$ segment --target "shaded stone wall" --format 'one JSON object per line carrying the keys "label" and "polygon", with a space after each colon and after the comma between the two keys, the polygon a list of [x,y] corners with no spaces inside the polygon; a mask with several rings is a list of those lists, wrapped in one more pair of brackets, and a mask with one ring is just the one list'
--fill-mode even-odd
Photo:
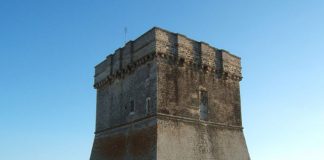
{"label": "shaded stone wall", "polygon": [[152,160],[156,159],[156,149],[157,133],[156,118],[150,117],[151,118],[141,120],[134,123],[130,123],[126,125],[112,129],[99,133],[97,133],[94,141],[90,159],[93,160]]}
{"label": "shaded stone wall", "polygon": [[[107,56],[107,58],[95,67],[95,82],[94,87],[97,88],[97,105],[96,128],[96,132],[114,127],[154,114],[156,109],[156,77],[157,79],[156,70],[156,63],[154,62],[155,52],[155,33],[152,31],[146,33],[134,41],[130,41],[122,48],[117,49],[114,54]],[[146,99],[150,97],[150,106],[149,113],[146,113]],[[135,113],[131,114],[131,101],[133,101],[135,109]]]}
{"label": "shaded stone wall", "polygon": [[[157,131],[156,126],[157,122],[154,116],[156,112],[156,98],[157,68],[154,59],[155,55],[154,48],[155,42],[153,41],[154,37],[153,32],[148,32],[136,40],[128,42],[124,47],[116,50],[114,54],[109,55],[105,60],[96,66],[95,78],[95,82],[94,86],[97,90],[96,132],[90,159],[93,160],[123,160],[127,159],[136,160],[149,160],[156,159],[156,139]],[[149,98],[149,105],[147,104]],[[134,107],[132,110],[132,103]]]}
{"label": "shaded stone wall", "polygon": [[[115,79],[112,84],[103,86],[103,87],[97,90],[97,103],[96,130],[97,132],[124,124],[140,118],[142,118],[151,115],[155,112],[156,108],[156,67],[155,63],[151,61],[140,66],[130,74],[124,75],[123,79]],[[149,96],[151,100],[149,113],[148,114],[145,107],[146,105],[146,100]],[[131,101],[135,102],[134,103],[135,110],[134,114],[130,113],[131,111]]]}

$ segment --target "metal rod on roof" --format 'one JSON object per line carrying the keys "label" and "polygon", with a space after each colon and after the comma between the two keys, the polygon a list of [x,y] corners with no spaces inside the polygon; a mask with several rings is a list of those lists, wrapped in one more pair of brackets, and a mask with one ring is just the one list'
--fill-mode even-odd
{"label": "metal rod on roof", "polygon": [[125,37],[123,38],[125,38],[124,42],[126,45],[127,35],[127,27],[125,27],[124,30]]}

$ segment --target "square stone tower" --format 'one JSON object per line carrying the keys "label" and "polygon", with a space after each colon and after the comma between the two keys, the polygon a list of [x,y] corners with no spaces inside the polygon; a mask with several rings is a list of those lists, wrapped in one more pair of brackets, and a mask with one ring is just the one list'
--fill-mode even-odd
{"label": "square stone tower", "polygon": [[227,160],[250,160],[243,132],[241,115],[240,94],[239,82],[242,78],[241,71],[240,58],[226,51],[212,47],[206,43],[192,40],[183,35],[171,32],[155,27],[133,41],[129,41],[123,48],[118,49],[95,67],[95,82],[94,86],[97,90],[96,132],[90,160]]}

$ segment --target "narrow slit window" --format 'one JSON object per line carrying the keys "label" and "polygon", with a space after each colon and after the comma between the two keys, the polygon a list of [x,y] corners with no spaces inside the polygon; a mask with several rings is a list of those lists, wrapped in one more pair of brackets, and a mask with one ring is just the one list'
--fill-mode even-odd
{"label": "narrow slit window", "polygon": [[185,59],[184,58],[180,58],[179,61],[179,66],[183,67],[184,65]]}
{"label": "narrow slit window", "polygon": [[131,100],[130,103],[130,112],[132,115],[135,111],[135,104],[134,100]]}
{"label": "narrow slit window", "polygon": [[147,97],[146,100],[146,114],[150,114],[151,110],[151,101],[150,97]]}

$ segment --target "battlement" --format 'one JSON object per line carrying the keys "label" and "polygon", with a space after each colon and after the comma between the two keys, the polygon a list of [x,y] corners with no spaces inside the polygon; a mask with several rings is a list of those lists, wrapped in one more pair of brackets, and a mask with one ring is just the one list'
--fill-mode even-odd
{"label": "battlement", "polygon": [[95,67],[95,86],[96,88],[110,81],[115,78],[123,77],[123,74],[128,73],[138,66],[155,57],[167,58],[184,64],[194,66],[208,72],[214,72],[217,77],[230,78],[234,80],[242,80],[240,58],[232,54],[227,51],[210,46],[208,43],[195,41],[181,34],[171,32],[157,27],[154,27],[142,35],[135,40],[127,42],[124,47],[118,49],[112,54],[111,54],[103,61]]}
{"label": "battlement", "polygon": [[241,66],[240,62],[241,58],[230,53],[222,49],[218,49],[209,45],[208,43],[200,41],[200,42],[191,39],[182,34],[170,32],[160,28],[155,28],[156,53],[164,57],[174,57],[170,59],[177,59],[181,63],[183,63],[197,67],[205,71],[213,72],[220,77],[226,78],[230,77],[235,80],[241,80],[242,77],[241,72]]}

